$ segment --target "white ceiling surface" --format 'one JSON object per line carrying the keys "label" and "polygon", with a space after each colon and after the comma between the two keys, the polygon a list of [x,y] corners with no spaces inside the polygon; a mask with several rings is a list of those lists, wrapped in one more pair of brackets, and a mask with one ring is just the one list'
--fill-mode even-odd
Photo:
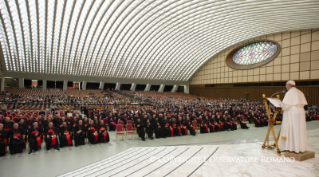
{"label": "white ceiling surface", "polygon": [[188,81],[197,69],[217,53],[234,44],[254,37],[278,32],[305,29],[319,28],[319,0],[274,0],[270,1],[262,0],[249,0],[243,1],[231,0],[227,1],[223,0],[138,0],[98,0],[94,1],[88,0],[0,0],[1,15],[0,28],[0,39],[4,61],[2,65],[6,71],[33,73],[59,74],[79,76],[119,78],[184,81]]}

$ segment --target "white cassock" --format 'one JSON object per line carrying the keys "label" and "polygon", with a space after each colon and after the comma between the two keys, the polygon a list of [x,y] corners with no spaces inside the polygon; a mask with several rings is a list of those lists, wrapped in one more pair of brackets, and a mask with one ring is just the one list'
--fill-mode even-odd
{"label": "white cassock", "polygon": [[297,153],[301,152],[305,152],[307,150],[307,146],[306,121],[305,116],[304,105],[307,105],[307,102],[303,93],[295,87],[291,87],[287,93],[286,93],[284,98],[282,102],[283,118],[280,135],[279,142],[280,148],[283,150],[293,151]]}

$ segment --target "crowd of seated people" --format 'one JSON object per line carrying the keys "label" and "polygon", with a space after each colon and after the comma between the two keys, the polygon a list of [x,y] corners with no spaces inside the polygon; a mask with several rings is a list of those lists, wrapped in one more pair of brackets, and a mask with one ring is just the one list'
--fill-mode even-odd
{"label": "crowd of seated people", "polygon": [[317,110],[315,109],[310,110],[307,114],[306,112],[306,121],[319,120],[319,114],[317,114]]}
{"label": "crowd of seated people", "polygon": [[131,98],[128,98],[115,92],[108,89],[104,90],[69,90],[65,92],[68,96],[68,103],[85,104],[130,104],[134,102],[136,102],[137,101]]}
{"label": "crowd of seated people", "polygon": [[62,103],[66,101],[67,100],[62,90],[58,89],[49,89],[45,90],[39,89],[27,89],[11,88],[0,94],[0,102],[5,103],[17,103],[25,105],[34,104],[43,104],[58,103]]}
{"label": "crowd of seated people", "polygon": [[50,105],[54,104],[67,105],[94,104],[124,104],[139,103],[141,102],[133,98],[129,98],[119,94],[109,89],[103,90],[78,90],[74,89],[72,90],[68,90],[64,92],[59,89],[49,89],[45,90],[39,89],[27,89],[12,88],[0,93],[0,102],[8,105],[15,106],[19,108],[20,105]]}
{"label": "crowd of seated people", "polygon": [[[265,107],[262,103],[255,100],[237,99],[210,99],[182,93],[135,92],[131,91],[122,91],[117,93],[106,93],[107,97],[126,99],[121,93],[122,92],[128,95],[134,96],[134,98],[128,98],[127,102],[132,102],[137,97],[141,99],[147,99],[151,101],[153,105],[134,105],[128,104],[107,106],[82,104],[79,106],[67,106],[61,105],[51,110],[47,110],[24,112],[10,112],[0,115],[0,129],[1,133],[0,144],[0,154],[5,153],[7,144],[12,154],[22,152],[22,149],[26,147],[26,142],[29,142],[29,151],[37,150],[41,147],[41,143],[45,142],[47,150],[51,148],[59,149],[60,147],[76,145],[74,146],[84,145],[86,137],[90,143],[93,144],[109,141],[108,131],[116,131],[119,123],[125,128],[128,124],[132,124],[139,137],[144,141],[146,136],[150,139],[157,138],[176,137],[188,135],[196,135],[196,132],[205,133],[212,133],[222,131],[232,131],[237,129],[237,126],[243,129],[249,129],[246,122],[254,123],[256,127],[268,126],[268,122]],[[92,100],[99,100],[105,93],[111,91],[81,91],[67,91],[68,98],[82,99],[88,97]],[[314,109],[308,113],[311,119],[319,119]],[[276,121],[281,121],[282,117],[282,113],[278,113]],[[274,107],[270,106],[270,113],[274,114]],[[82,112],[82,117],[78,110]]]}
{"label": "crowd of seated people", "polygon": [[[120,91],[130,95],[142,99],[146,99],[152,101],[153,105],[172,106],[184,107],[190,105],[194,108],[199,108],[212,107],[223,116],[234,118],[243,126],[242,120],[246,120],[250,123],[254,123],[255,127],[259,127],[268,126],[268,119],[264,104],[255,100],[235,99],[211,99],[203,98],[193,95],[181,93],[164,92],[160,93],[156,92],[127,91],[126,91]],[[307,121],[314,120],[318,120],[319,117],[316,113],[316,109],[309,111],[306,115]],[[276,117],[275,124],[282,122],[282,112],[278,112]],[[273,116],[275,109],[271,104],[270,107],[270,115]]]}
{"label": "crowd of seated people", "polygon": [[[96,110],[91,104],[106,105],[98,109],[107,109],[112,107],[107,105],[128,105],[132,103],[142,103],[138,100],[149,100],[154,106],[179,107],[192,106],[194,108],[202,107],[200,108],[210,107],[217,108],[217,111],[222,112],[221,116],[225,115],[225,112],[229,114],[225,116],[239,120],[238,115],[239,113],[242,120],[246,120],[250,123],[254,123],[256,127],[268,126],[268,119],[266,115],[265,106],[260,102],[241,99],[237,100],[231,99],[212,99],[202,98],[195,95],[181,93],[163,92],[124,91],[114,92],[109,89],[103,90],[71,90],[65,91],[66,95],[63,94],[61,90],[55,89],[44,90],[36,89],[23,89],[11,88],[6,93],[2,93],[3,97],[1,99],[2,103],[13,102],[13,104],[1,104],[1,112],[4,112],[15,109],[26,110],[30,109],[35,110],[41,110],[50,108],[52,112],[60,106],[55,104],[47,104],[44,106],[27,106],[21,105],[21,103],[32,102],[44,102],[65,103],[60,105],[66,105],[75,103],[77,105],[73,109],[81,109],[83,113],[87,114],[89,118],[92,118]],[[307,121],[317,119],[317,117],[312,117],[311,110],[307,116]],[[282,118],[282,113],[279,111],[276,122],[280,122]],[[131,99],[120,94],[121,92],[131,96]],[[274,114],[274,108],[271,106],[271,114]]]}
{"label": "crowd of seated people", "polygon": [[77,111],[73,111],[65,115],[62,110],[56,112],[52,115],[50,111],[45,112],[41,111],[28,112],[30,113],[22,112],[19,114],[19,118],[14,121],[8,116],[6,117],[0,114],[0,156],[4,156],[9,148],[10,154],[22,153],[28,144],[29,153],[40,150],[43,142],[47,151],[53,148],[58,150],[63,147],[76,145],[74,146],[84,145],[86,137],[91,144],[110,142],[109,136],[107,130],[107,126],[102,119],[98,120],[96,115],[94,119],[89,120],[86,116],[82,117]]}

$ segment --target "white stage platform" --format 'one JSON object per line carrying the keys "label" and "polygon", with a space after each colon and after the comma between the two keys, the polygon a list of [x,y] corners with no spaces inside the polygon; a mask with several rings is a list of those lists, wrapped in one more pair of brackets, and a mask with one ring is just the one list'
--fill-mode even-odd
{"label": "white stage platform", "polygon": [[301,162],[288,159],[283,156],[277,156],[275,150],[262,150],[261,147],[263,141],[262,137],[254,142],[237,141],[220,144],[194,145],[167,146],[151,147],[142,147],[130,148],[120,153],[97,162],[62,175],[63,177],[76,176],[134,176],[138,177],[145,176],[207,176],[257,176],[261,177],[278,176],[286,177],[301,176],[308,176],[306,177],[318,176],[319,172],[319,129],[308,131],[308,142],[309,150],[316,152],[316,158],[311,159]]}

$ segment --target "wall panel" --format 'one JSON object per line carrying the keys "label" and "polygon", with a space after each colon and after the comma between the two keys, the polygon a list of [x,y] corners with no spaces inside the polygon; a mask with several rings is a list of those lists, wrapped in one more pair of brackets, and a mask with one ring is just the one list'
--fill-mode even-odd
{"label": "wall panel", "polygon": [[[245,41],[243,41],[222,51],[213,57],[197,71],[189,81],[190,85],[204,84],[214,84],[254,82],[269,82],[280,81],[284,82],[288,80],[306,81],[319,79],[319,66],[317,61],[319,61],[319,29],[313,29],[311,30],[307,30],[286,32],[267,35],[255,38]],[[225,63],[226,56],[235,48],[240,46],[245,43],[253,41],[263,39],[273,40],[281,44],[282,49],[280,54],[272,61],[265,65],[247,70],[240,70],[229,68]],[[207,77],[203,75],[211,75]]]}
{"label": "wall panel", "polygon": [[[262,94],[266,94],[266,96],[270,97],[273,93],[284,90],[286,90],[284,86],[267,86],[245,87],[220,87],[190,86],[190,93],[195,95],[202,96],[215,99],[222,98],[238,99],[243,98],[248,98],[249,100],[253,100],[255,99],[259,101],[262,101]],[[296,88],[300,89],[305,95],[309,105],[319,105],[319,86],[301,86]],[[285,94],[279,94],[281,98],[282,99],[284,95]]]}

